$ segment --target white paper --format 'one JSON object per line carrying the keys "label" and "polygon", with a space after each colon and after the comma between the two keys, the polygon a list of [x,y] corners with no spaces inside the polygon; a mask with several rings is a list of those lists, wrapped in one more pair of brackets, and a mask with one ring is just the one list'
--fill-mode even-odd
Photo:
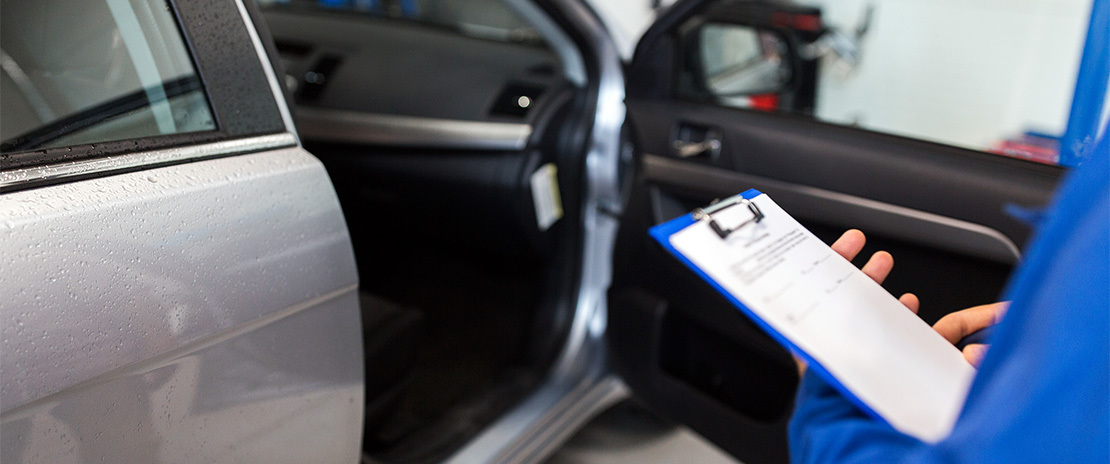
{"label": "white paper", "polygon": [[530,182],[537,221],[537,225],[540,231],[545,231],[563,216],[563,212],[557,178],[557,169],[554,163],[547,163],[535,171],[530,178]]}
{"label": "white paper", "polygon": [[[722,240],[705,222],[699,221],[669,237],[673,246],[763,321],[822,366],[859,399],[898,430],[933,443],[950,434],[975,373],[960,352],[879,285],[813,235],[764,194],[752,200],[766,215],[762,221],[744,226]],[[753,215],[744,206],[733,206],[713,215],[723,227],[730,228]]]}

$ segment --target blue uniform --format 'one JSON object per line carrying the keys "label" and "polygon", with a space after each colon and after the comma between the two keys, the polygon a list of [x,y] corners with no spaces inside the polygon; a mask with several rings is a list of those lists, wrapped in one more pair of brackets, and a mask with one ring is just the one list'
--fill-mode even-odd
{"label": "blue uniform", "polygon": [[1091,159],[1071,175],[1058,195],[1025,260],[1010,283],[1006,299],[1013,302],[995,333],[952,435],[937,444],[924,443],[862,413],[812,372],[804,376],[789,431],[791,456],[794,463],[962,463],[1110,463],[1110,251],[1110,136],[1104,136]]}

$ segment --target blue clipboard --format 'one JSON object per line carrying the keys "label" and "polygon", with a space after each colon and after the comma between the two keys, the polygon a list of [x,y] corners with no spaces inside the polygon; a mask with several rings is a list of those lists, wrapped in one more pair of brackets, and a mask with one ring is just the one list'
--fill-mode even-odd
{"label": "blue clipboard", "polygon": [[[649,229],[649,234],[666,250],[712,287],[743,314],[752,321],[777,342],[808,363],[808,370],[813,371],[838,391],[853,404],[870,416],[893,428],[888,421],[860,399],[808,353],[798,347],[792,342],[773,328],[679,251],[675,249],[670,240],[671,236],[701,220],[711,220],[712,205],[704,210],[700,209],[655,226]],[[716,204],[732,205],[739,204],[745,200],[751,200],[764,194],[756,189],[751,189]],[[730,231],[712,227],[723,238]],[[761,214],[757,212],[755,221],[761,220]]]}

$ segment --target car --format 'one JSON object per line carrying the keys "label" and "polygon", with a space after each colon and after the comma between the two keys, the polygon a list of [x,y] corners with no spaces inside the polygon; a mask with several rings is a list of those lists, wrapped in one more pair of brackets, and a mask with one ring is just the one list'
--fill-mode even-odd
{"label": "car", "polygon": [[825,241],[854,226],[868,232],[869,250],[888,249],[903,263],[885,284],[891,292],[916,291],[926,321],[997,297],[1032,228],[1004,211],[1047,204],[1066,167],[986,153],[989,149],[822,117],[828,60],[865,49],[836,43],[820,9],[779,2],[684,0],[663,10],[626,61],[591,6],[576,0],[250,2],[238,0],[104,2],[3,0],[0,201],[0,334],[0,462],[540,462],[605,409],[631,397],[668,421],[685,424],[743,462],[787,462],[785,429],[799,375],[791,355],[648,237],[649,227],[750,187],[764,191]]}

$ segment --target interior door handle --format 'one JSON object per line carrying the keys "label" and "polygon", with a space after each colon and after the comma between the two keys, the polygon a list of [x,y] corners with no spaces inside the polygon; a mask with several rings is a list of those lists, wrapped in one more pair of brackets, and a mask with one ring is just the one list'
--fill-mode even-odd
{"label": "interior door handle", "polygon": [[680,158],[689,158],[707,153],[713,156],[719,153],[721,146],[721,141],[717,138],[710,137],[700,142],[694,142],[679,140],[673,142],[674,153]]}

